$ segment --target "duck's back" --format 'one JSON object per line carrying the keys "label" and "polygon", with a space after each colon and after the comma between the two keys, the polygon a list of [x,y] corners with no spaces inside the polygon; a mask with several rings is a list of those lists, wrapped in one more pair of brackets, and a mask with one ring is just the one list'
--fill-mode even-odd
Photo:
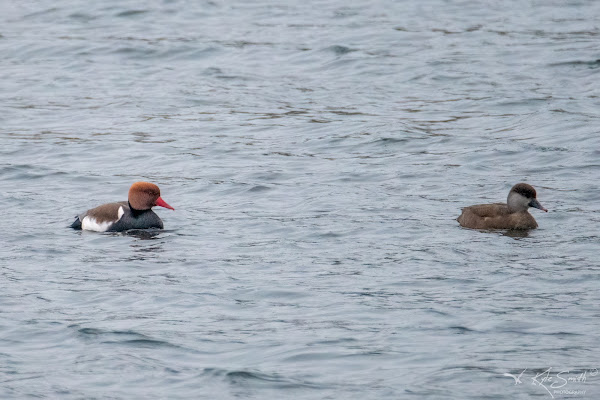
{"label": "duck's back", "polygon": [[533,216],[526,211],[514,213],[509,212],[507,204],[503,203],[495,203],[493,204],[484,204],[471,206],[463,208],[462,213],[457,219],[461,226],[474,229],[529,229],[536,228],[537,224]]}

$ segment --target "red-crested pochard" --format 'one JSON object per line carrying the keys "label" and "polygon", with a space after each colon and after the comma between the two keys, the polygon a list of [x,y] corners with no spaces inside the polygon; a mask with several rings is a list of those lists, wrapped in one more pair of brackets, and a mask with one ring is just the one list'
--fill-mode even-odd
{"label": "red-crested pochard", "polygon": [[536,197],[536,191],[531,185],[524,183],[518,183],[512,187],[508,195],[507,203],[501,203],[474,205],[462,209],[462,213],[457,219],[461,226],[468,228],[479,229],[530,229],[537,228],[538,225],[534,218],[528,211],[529,206],[548,212],[539,202]]}
{"label": "red-crested pochard", "polygon": [[76,219],[71,226],[71,228],[101,232],[118,232],[132,229],[163,228],[163,221],[150,209],[155,206],[159,206],[174,210],[174,208],[167,204],[160,196],[160,191],[157,185],[147,182],[136,182],[130,187],[128,195],[128,201],[108,203],[89,210],[76,217]]}

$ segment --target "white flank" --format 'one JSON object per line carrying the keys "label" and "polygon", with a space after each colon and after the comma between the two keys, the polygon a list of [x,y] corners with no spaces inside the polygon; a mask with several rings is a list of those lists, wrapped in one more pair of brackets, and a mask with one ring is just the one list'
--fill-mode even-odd
{"label": "white flank", "polygon": [[107,221],[100,223],[99,223],[93,218],[89,216],[85,216],[81,222],[82,231],[83,230],[87,230],[99,232],[104,232],[114,223],[111,221]]}
{"label": "white flank", "polygon": [[119,206],[118,213],[118,219],[116,220],[120,220],[124,213],[124,210],[122,206],[120,208]]}

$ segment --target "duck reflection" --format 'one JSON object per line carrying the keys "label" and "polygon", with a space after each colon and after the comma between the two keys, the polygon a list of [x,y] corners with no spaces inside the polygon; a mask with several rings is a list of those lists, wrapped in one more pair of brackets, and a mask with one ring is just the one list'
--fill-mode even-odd
{"label": "duck reflection", "polygon": [[523,230],[513,229],[511,230],[507,230],[502,233],[502,235],[516,239],[525,238],[529,236],[529,230]]}
{"label": "duck reflection", "polygon": [[120,233],[120,235],[125,236],[133,237],[142,240],[156,240],[160,234],[166,232],[158,229],[132,229]]}

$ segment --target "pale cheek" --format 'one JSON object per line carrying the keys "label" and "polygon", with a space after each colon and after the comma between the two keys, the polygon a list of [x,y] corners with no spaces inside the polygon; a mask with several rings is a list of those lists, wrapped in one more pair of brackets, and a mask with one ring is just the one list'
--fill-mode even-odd
{"label": "pale cheek", "polygon": [[87,230],[99,232],[105,232],[112,224],[112,222],[108,221],[100,223],[99,223],[93,218],[89,216],[87,216],[83,218],[82,223],[82,230]]}

